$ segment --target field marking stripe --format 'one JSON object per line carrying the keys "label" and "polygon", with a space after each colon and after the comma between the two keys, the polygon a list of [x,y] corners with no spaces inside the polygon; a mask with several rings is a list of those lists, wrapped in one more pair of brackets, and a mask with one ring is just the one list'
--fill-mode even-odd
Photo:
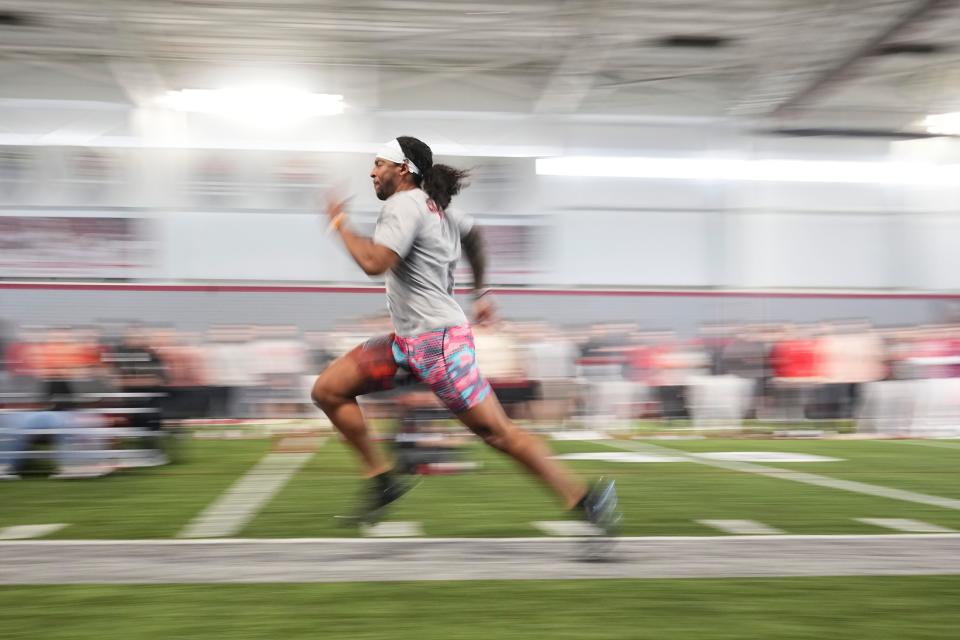
{"label": "field marking stripe", "polygon": [[675,455],[683,457],[690,462],[720,468],[798,482],[811,485],[920,504],[956,510],[960,510],[960,500],[859,482],[840,479],[809,473],[743,462],[700,458],[683,451],[654,445],[612,440],[597,442],[604,445],[625,450]]}
{"label": "field marking stripe", "polygon": [[65,584],[274,583],[538,579],[748,578],[835,575],[960,575],[960,537],[921,536],[908,539],[904,536],[785,540],[774,536],[725,536],[685,540],[598,542],[596,538],[528,539],[523,545],[503,538],[479,544],[471,538],[448,542],[419,538],[354,539],[337,542],[278,546],[262,542],[244,546],[220,544],[213,546],[192,541],[186,546],[32,546],[0,546],[0,584]]}
{"label": "field marking stripe", "polygon": [[950,533],[955,531],[949,528],[913,519],[903,518],[857,518],[858,521],[875,526],[906,532],[917,533]]}
{"label": "field marking stripe", "polygon": [[782,530],[772,527],[763,523],[751,520],[735,519],[702,519],[696,521],[706,526],[720,530],[728,533],[740,535],[760,535],[765,536],[783,533]]}
{"label": "field marking stripe", "polygon": [[16,525],[7,527],[0,529],[0,541],[17,540],[24,540],[49,535],[68,526],[68,524],[58,523],[53,523],[49,524],[29,525]]}
{"label": "field marking stripe", "polygon": [[265,505],[315,453],[267,453],[256,466],[239,479],[224,493],[195,518],[177,535],[181,538],[223,537],[234,534],[253,518],[260,509]]}
{"label": "field marking stripe", "polygon": [[[492,542],[529,543],[561,543],[583,539],[583,536],[554,537],[547,536],[531,537],[451,537],[393,538],[334,537],[322,538],[198,538],[87,540],[80,539],[34,540],[16,540],[0,541],[0,547],[21,546],[134,546],[138,545],[159,546],[204,545],[278,545],[359,543],[379,544],[386,543],[405,544]],[[951,540],[960,539],[960,532],[939,534],[789,534],[762,536],[763,540],[799,541],[810,540],[840,540],[863,541],[890,539],[904,540],[917,539],[934,539]],[[757,541],[758,537],[754,535],[732,535],[714,536],[703,535],[699,536],[617,536],[617,541],[638,542],[702,541],[718,542],[742,540]]]}
{"label": "field marking stripe", "polygon": [[530,523],[536,528],[551,536],[564,537],[598,536],[603,535],[603,531],[598,527],[588,522],[573,520],[564,520],[560,521],[535,521]]}
{"label": "field marking stripe", "polygon": [[383,521],[370,526],[362,527],[361,532],[364,536],[372,538],[413,537],[422,537],[424,534],[422,526],[419,522],[411,521]]}
{"label": "field marking stripe", "polygon": [[939,448],[947,449],[960,450],[960,442],[954,441],[938,441],[916,440],[890,439],[878,440],[881,442],[915,445]]}

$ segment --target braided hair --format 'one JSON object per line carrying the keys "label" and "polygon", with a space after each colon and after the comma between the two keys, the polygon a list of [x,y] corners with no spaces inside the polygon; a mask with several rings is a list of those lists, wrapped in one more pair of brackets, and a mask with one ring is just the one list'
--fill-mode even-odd
{"label": "braided hair", "polygon": [[468,184],[466,180],[469,176],[469,171],[455,168],[444,164],[434,164],[432,151],[428,145],[416,138],[408,136],[399,136],[397,140],[406,157],[414,163],[420,170],[421,174],[412,174],[416,182],[441,209],[446,209],[454,196],[458,194]]}

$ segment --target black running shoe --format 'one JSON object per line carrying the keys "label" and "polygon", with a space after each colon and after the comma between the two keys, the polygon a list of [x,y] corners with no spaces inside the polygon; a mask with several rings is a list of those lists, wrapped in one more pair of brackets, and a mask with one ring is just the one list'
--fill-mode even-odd
{"label": "black running shoe", "polygon": [[585,518],[592,524],[600,529],[608,536],[617,535],[622,518],[622,514],[618,508],[618,500],[614,481],[602,478],[592,484],[587,494],[579,505]]}
{"label": "black running shoe", "polygon": [[420,482],[407,480],[394,473],[389,473],[384,476],[378,476],[370,479],[360,500],[360,504],[354,513],[336,517],[349,524],[372,525],[380,521],[385,513],[388,506],[414,488]]}

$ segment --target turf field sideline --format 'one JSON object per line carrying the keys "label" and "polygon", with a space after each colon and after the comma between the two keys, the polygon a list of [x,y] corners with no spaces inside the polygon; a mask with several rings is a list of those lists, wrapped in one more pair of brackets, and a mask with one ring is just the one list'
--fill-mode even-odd
{"label": "turf field sideline", "polygon": [[674,578],[848,576],[960,574],[960,534],[902,535],[882,536],[761,536],[622,538],[612,542],[604,539],[536,538],[454,538],[265,540],[151,541],[29,541],[0,543],[0,584],[122,583],[309,582],[439,580],[635,578]]}
{"label": "turf field sideline", "polygon": [[487,639],[491,638],[584,640],[632,638],[666,640],[741,640],[745,638],[860,640],[867,638],[907,638],[911,640],[940,640],[954,636],[960,622],[960,578],[951,576],[912,577],[685,580],[524,581],[222,585],[129,585],[0,587],[0,612],[6,639],[97,640],[120,638],[203,640],[213,637],[253,640],[284,638],[331,638],[417,640],[427,638]]}
{"label": "turf field sideline", "polygon": [[[623,533],[628,536],[713,536],[719,531],[705,522],[752,521],[786,534],[887,534],[895,531],[876,523],[909,519],[940,529],[960,531],[960,510],[839,490],[689,462],[618,462],[607,460],[571,460],[572,468],[586,476],[609,475],[616,477],[626,518]],[[188,441],[182,463],[159,468],[134,470],[91,481],[56,481],[37,476],[0,484],[0,529],[56,523],[67,525],[48,534],[48,539],[139,539],[174,538],[268,456],[270,445],[265,441]],[[505,460],[479,445],[470,448],[469,457],[483,466],[478,473],[430,477],[390,512],[390,520],[416,522],[426,537],[525,537],[546,535],[535,523],[569,518],[543,489]],[[658,447],[689,453],[730,452],[794,452],[826,457],[833,461],[760,463],[764,466],[960,500],[960,447],[919,446],[912,441],[778,440],[707,440],[655,442]],[[350,510],[359,488],[352,456],[341,443],[331,439],[301,466],[228,537],[270,538],[355,537],[362,533],[338,526],[332,515]],[[629,453],[600,442],[552,442],[558,454]]]}

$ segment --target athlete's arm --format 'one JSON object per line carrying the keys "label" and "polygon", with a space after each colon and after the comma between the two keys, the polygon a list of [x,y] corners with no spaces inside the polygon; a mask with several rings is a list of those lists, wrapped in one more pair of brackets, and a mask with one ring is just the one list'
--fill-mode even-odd
{"label": "athlete's arm", "polygon": [[376,244],[370,238],[356,234],[347,228],[344,207],[345,201],[333,198],[327,200],[326,210],[332,225],[338,232],[351,256],[364,272],[368,275],[381,275],[393,267],[399,259],[398,254],[384,246]]}
{"label": "athlete's arm", "polygon": [[465,254],[473,272],[473,285],[475,294],[483,291],[486,287],[484,278],[486,267],[486,259],[482,234],[478,225],[474,225],[469,231],[461,237],[461,243]]}
{"label": "athlete's arm", "polygon": [[375,244],[370,238],[358,235],[349,230],[345,225],[340,225],[338,231],[349,253],[364,272],[368,275],[380,275],[392,268],[399,261],[399,256],[392,250],[384,246]]}
{"label": "athlete's arm", "polygon": [[478,225],[474,225],[469,231],[461,236],[461,244],[473,272],[474,302],[474,315],[477,323],[482,325],[494,322],[496,318],[496,308],[486,287],[485,275],[486,267],[486,258],[483,237]]}

